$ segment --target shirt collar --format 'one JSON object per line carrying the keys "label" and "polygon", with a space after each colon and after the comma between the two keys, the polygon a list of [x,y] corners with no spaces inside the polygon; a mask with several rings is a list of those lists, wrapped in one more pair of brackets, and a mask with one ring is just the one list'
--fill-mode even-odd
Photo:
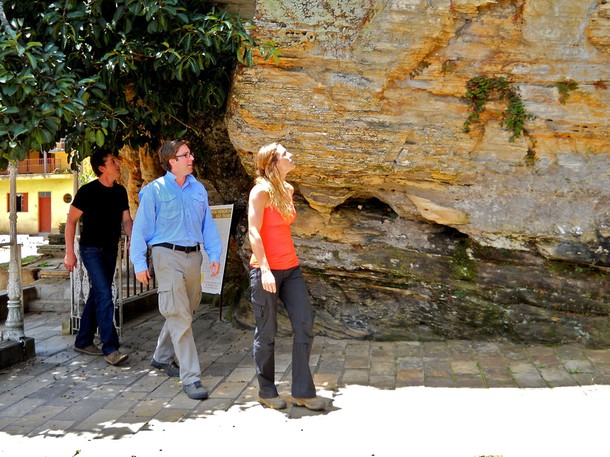
{"label": "shirt collar", "polygon": [[[176,175],[171,172],[172,171],[167,170],[166,173],[166,178],[170,179],[171,181],[175,183],[176,179]],[[192,174],[188,174],[186,177],[185,185],[192,181],[192,180],[196,180],[194,176]]]}

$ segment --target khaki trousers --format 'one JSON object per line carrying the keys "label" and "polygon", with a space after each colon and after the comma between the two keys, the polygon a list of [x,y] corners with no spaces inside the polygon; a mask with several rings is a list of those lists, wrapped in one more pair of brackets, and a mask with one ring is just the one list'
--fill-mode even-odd
{"label": "khaki trousers", "polygon": [[193,314],[200,302],[202,294],[201,287],[201,275],[202,255],[201,251],[187,253],[156,246],[152,250],[152,260],[158,287],[158,301],[160,313],[164,316],[165,322],[159,335],[155,352],[153,356],[155,360],[161,363],[168,363],[174,360],[180,365],[180,378],[184,386],[200,380],[201,370],[192,330],[192,320]]}

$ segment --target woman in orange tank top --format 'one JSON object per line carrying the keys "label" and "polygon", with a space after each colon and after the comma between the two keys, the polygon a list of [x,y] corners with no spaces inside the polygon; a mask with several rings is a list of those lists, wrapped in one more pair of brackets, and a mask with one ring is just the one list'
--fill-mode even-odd
{"label": "woman in orange tank top", "polygon": [[293,202],[294,187],[285,180],[287,174],[295,168],[291,153],[278,143],[272,143],[261,148],[255,157],[256,181],[249,195],[248,209],[249,239],[252,251],[250,277],[251,300],[256,322],[253,351],[259,388],[259,402],[266,407],[282,409],[287,407],[287,402],[279,395],[275,382],[275,339],[277,331],[277,313],[278,299],[283,303],[290,319],[293,331],[291,400],[293,404],[315,410],[325,409],[327,401],[317,395],[309,365],[310,354],[313,341],[313,314],[306,285],[301,270],[292,237],[290,226],[297,217]]}

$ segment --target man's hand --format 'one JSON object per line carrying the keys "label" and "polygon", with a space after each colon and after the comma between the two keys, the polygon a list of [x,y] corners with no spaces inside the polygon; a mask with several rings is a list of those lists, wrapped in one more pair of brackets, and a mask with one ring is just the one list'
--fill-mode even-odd
{"label": "man's hand", "polygon": [[141,283],[145,285],[148,285],[149,280],[151,277],[150,271],[148,270],[143,270],[145,271],[137,272],[135,275],[137,280]]}
{"label": "man's hand", "polygon": [[76,265],[77,261],[76,255],[73,253],[69,254],[66,254],[64,258],[64,267],[65,267],[67,271],[72,272]]}
{"label": "man's hand", "polygon": [[210,266],[211,276],[213,277],[217,275],[219,273],[220,269],[220,263],[218,262],[211,262]]}

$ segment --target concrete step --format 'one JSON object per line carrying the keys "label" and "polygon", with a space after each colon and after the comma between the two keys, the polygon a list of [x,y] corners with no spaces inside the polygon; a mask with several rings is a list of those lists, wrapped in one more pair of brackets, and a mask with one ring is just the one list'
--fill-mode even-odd
{"label": "concrete step", "polygon": [[46,245],[40,245],[37,249],[39,255],[47,255],[63,259],[65,252],[65,246],[62,244],[48,244]]}
{"label": "concrete step", "polygon": [[69,272],[65,268],[63,264],[63,254],[59,256],[55,254],[52,257],[43,259],[37,264],[39,265],[38,278],[41,279],[55,281],[69,281]]}
{"label": "concrete step", "polygon": [[48,245],[62,245],[62,247],[65,243],[65,238],[64,234],[60,233],[61,234],[51,234],[47,235],[48,243]]}
{"label": "concrete step", "polygon": [[70,276],[66,270],[56,270],[40,269],[38,275],[39,279],[60,280],[69,280]]}
{"label": "concrete step", "polygon": [[57,312],[70,312],[71,293],[70,286],[69,275],[67,281],[63,278],[56,277],[40,277],[33,285],[36,290],[36,298],[33,298],[28,301],[28,310],[31,312],[44,312],[48,311]]}
{"label": "concrete step", "polygon": [[71,309],[70,300],[62,300],[42,298],[39,298],[28,301],[28,312],[47,312],[70,313]]}
{"label": "concrete step", "polygon": [[68,281],[52,279],[43,279],[41,278],[32,285],[36,288],[38,299],[42,298],[53,301],[57,300],[60,301],[66,300],[69,302],[71,297],[70,282]]}

